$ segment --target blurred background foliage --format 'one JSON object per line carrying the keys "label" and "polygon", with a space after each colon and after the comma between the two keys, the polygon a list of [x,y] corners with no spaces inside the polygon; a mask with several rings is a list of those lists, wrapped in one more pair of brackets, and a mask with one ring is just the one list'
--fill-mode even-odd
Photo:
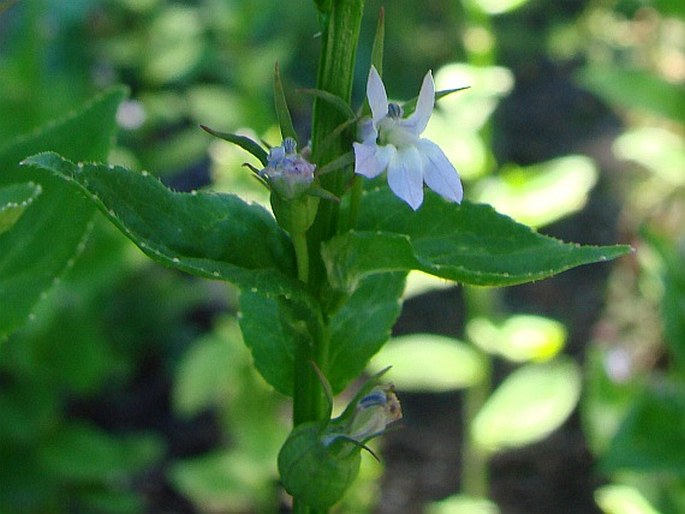
{"label": "blurred background foliage", "polygon": [[[624,512],[676,514],[685,510],[685,4],[682,0],[435,0],[386,2],[385,78],[391,98],[410,99],[427,68],[433,68],[439,89],[469,85],[470,89],[442,100],[426,132],[443,147],[464,178],[467,194],[547,233],[585,243],[630,242],[638,252],[613,264],[569,273],[545,283],[500,291],[463,290],[411,276],[404,315],[377,365],[395,364],[395,381],[408,402],[404,434],[421,437],[418,404],[459,389],[467,397],[483,381],[498,389],[471,425],[472,436],[453,425],[447,443],[459,448],[471,439],[495,455],[547,440],[553,430],[581,430],[592,462],[582,490],[545,490],[525,466],[517,471],[530,504],[497,485],[498,460],[493,462],[491,492],[501,512]],[[274,457],[288,430],[287,405],[255,372],[236,326],[236,292],[222,284],[197,280],[151,265],[131,244],[97,217],[81,257],[37,305],[26,326],[0,344],[0,512],[27,513],[118,512],[272,512],[285,502],[278,492]],[[306,136],[312,99],[295,91],[315,84],[319,32],[313,2],[256,0],[18,0],[0,2],[0,140],[5,142],[67,112],[110,84],[126,83],[131,95],[118,112],[120,135],[109,161],[155,172],[172,188],[187,190],[209,186],[265,203],[266,193],[240,166],[250,156],[199,131],[200,122],[221,130],[243,130],[278,144],[270,82],[275,61],[280,63],[298,131]],[[386,450],[387,474],[369,458],[339,512],[422,512],[440,513],[497,511],[495,504],[452,496],[465,486],[460,466],[470,454],[452,457],[443,473],[426,474],[439,483],[423,490],[406,484],[422,480],[418,474],[401,477],[391,433]],[[358,60],[355,106],[362,101],[379,1],[368,1]],[[537,396],[541,382],[559,393],[548,417],[512,432],[511,421],[544,400]],[[435,470],[450,451],[431,439],[428,463]],[[418,360],[424,364],[420,376],[410,364]]]}

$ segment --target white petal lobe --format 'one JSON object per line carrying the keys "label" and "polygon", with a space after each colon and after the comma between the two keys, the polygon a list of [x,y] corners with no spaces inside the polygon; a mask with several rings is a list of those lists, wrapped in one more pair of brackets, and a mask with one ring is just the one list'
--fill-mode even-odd
{"label": "white petal lobe", "polygon": [[423,178],[428,187],[450,201],[461,202],[463,195],[463,188],[457,171],[439,147],[431,141],[426,139],[421,139],[419,143],[419,147],[424,166],[424,173]]}
{"label": "white petal lobe", "polygon": [[418,151],[415,147],[408,147],[397,152],[388,165],[388,184],[393,193],[410,205],[413,210],[417,210],[420,206],[423,200],[423,190],[422,167],[421,157]]}
{"label": "white petal lobe", "polygon": [[430,70],[424,77],[417,101],[415,112],[405,120],[404,125],[413,131],[415,135],[420,135],[424,131],[433,112],[435,99],[435,85]]}
{"label": "white petal lobe", "polygon": [[375,67],[372,66],[369,75],[367,82],[367,96],[372,113],[373,123],[376,124],[388,114],[388,100],[386,90],[381,78]]}

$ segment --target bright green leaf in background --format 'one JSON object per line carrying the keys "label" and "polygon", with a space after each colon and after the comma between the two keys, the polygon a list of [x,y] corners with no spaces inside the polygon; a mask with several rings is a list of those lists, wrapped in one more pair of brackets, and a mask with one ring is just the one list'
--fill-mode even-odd
{"label": "bright green leaf in background", "polygon": [[[671,131],[658,127],[642,127],[625,132],[617,138],[613,145],[614,152],[619,159],[635,161],[643,166],[660,179],[666,182],[669,189],[685,185],[685,142],[684,138]],[[663,198],[663,191],[659,191],[659,198]],[[641,195],[646,192],[641,188]]]}
{"label": "bright green leaf in background", "polygon": [[555,159],[547,162],[525,167],[507,165],[498,175],[486,178],[478,183],[475,195],[479,202],[490,204],[500,213],[510,216],[518,222],[535,227],[546,225],[581,209],[585,204],[590,191],[597,181],[597,170],[593,161],[585,156],[573,155]]}
{"label": "bright green leaf in background", "polygon": [[37,184],[29,182],[25,183],[14,184],[0,188],[0,234],[9,230],[21,216],[26,208],[37,198],[41,191],[41,187]]}
{"label": "bright green leaf in background", "polygon": [[467,325],[466,329],[469,339],[486,352],[501,356],[513,362],[540,361],[546,361],[556,356],[563,347],[566,339],[566,332],[562,323],[543,317],[530,315],[515,315],[508,318],[501,324],[497,324],[486,318],[477,318],[470,321]]}
{"label": "bright green leaf in background", "polygon": [[277,475],[274,457],[286,436],[286,426],[278,418],[278,412],[282,407],[281,399],[255,372],[249,350],[243,343],[237,324],[233,318],[227,318],[216,325],[214,330],[195,341],[182,361],[177,372],[173,393],[175,410],[183,416],[192,417],[214,408],[226,433],[230,434],[230,443],[207,453],[178,461],[171,468],[169,477],[176,488],[205,510],[218,512],[256,509],[265,512],[275,511],[276,500],[273,485]]}
{"label": "bright green leaf in background", "polygon": [[479,10],[488,15],[496,15],[510,12],[526,4],[528,0],[467,0],[463,2],[471,7]]}
{"label": "bright green leaf in background", "polygon": [[400,203],[389,190],[376,189],[367,193],[362,201],[358,230],[336,237],[324,245],[323,253],[330,280],[334,287],[349,289],[363,276],[384,271],[406,271],[417,269],[439,277],[468,284],[502,286],[527,282],[548,277],[578,265],[608,260],[630,252],[627,246],[598,247],[570,244],[539,234],[484,205],[476,205],[465,201],[460,205],[446,202],[432,194],[428,194],[421,208],[416,213]]}
{"label": "bright green leaf in background", "polygon": [[175,487],[193,500],[193,502],[207,512],[249,512],[257,505],[261,505],[264,513],[276,510],[276,499],[269,496],[273,489],[269,479],[275,479],[275,469],[265,477],[264,463],[255,461],[250,453],[226,450],[221,452],[215,452],[178,463],[170,471],[170,478]]}
{"label": "bright green leaf in background", "polygon": [[440,90],[446,90],[470,86],[468,90],[447,96],[439,101],[426,129],[424,136],[439,145],[464,179],[468,180],[484,176],[490,171],[494,161],[489,144],[483,137],[482,132],[500,100],[512,90],[514,83],[513,75],[509,69],[497,66],[476,66],[460,63],[453,63],[442,67],[435,74],[436,87]]}
{"label": "bright green leaf in background", "polygon": [[79,110],[62,119],[49,124],[27,135],[16,138],[0,149],[0,186],[31,182],[41,187],[41,194],[10,229],[0,234],[0,338],[14,330],[25,320],[40,297],[66,269],[78,252],[94,210],[89,200],[73,194],[73,189],[61,180],[37,170],[20,168],[19,162],[27,156],[42,151],[57,151],[74,160],[105,160],[113,140],[117,107],[126,94],[123,88],[115,88],[101,94]]}
{"label": "bright green leaf in background", "polygon": [[430,504],[424,511],[425,514],[499,514],[500,510],[494,502],[484,498],[472,497],[464,495],[455,495]]}
{"label": "bright green leaf in background", "polygon": [[520,447],[541,440],[559,427],[573,411],[579,398],[582,384],[579,366],[570,358],[560,357],[555,360],[544,364],[527,364],[516,370],[506,378],[489,398],[473,422],[471,435],[476,443],[485,450],[492,452],[503,449]]}
{"label": "bright green leaf in background", "polygon": [[578,75],[581,85],[599,96],[613,106],[623,109],[631,109],[658,115],[677,122],[682,122],[682,114],[685,110],[685,89],[679,84],[668,82],[650,72],[639,70],[630,70],[609,66],[588,66]]}
{"label": "bright green leaf in background", "polygon": [[594,496],[596,502],[605,514],[660,514],[637,489],[624,485],[607,485],[601,487],[595,491]]}
{"label": "bright green leaf in background", "polygon": [[388,366],[393,367],[383,376],[401,391],[420,392],[441,392],[473,386],[484,378],[484,365],[477,351],[465,343],[449,337],[430,334],[414,334],[394,338],[389,341],[372,360],[369,367],[370,372],[376,373]]}

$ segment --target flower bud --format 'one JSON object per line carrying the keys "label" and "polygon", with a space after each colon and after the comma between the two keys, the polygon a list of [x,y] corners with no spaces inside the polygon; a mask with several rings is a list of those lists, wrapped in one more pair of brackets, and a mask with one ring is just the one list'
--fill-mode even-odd
{"label": "flower bud", "polygon": [[329,421],[311,422],[298,425],[290,434],[279,454],[278,465],[282,483],[287,492],[313,508],[324,510],[330,507],[340,499],[356,477],[359,470],[361,451],[368,440],[384,433],[389,424],[401,418],[401,408],[392,386],[376,386],[371,389],[373,383],[368,387],[363,389],[339,417]]}
{"label": "flower bud", "polygon": [[300,154],[296,150],[296,142],[291,138],[286,138],[280,146],[271,149],[267,158],[267,166],[260,171],[259,175],[266,180],[274,192],[286,200],[291,200],[303,194],[311,185],[314,179],[315,165],[309,162]]}

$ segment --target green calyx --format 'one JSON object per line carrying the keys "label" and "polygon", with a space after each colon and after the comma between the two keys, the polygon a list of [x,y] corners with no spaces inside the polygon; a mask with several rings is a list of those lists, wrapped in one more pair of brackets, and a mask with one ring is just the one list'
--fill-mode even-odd
{"label": "green calyx", "polygon": [[301,195],[291,199],[286,199],[276,191],[272,191],[270,199],[273,212],[280,226],[285,230],[291,234],[302,234],[306,232],[312,224],[316,216],[320,199],[317,197],[306,194]]}
{"label": "green calyx", "polygon": [[289,494],[315,509],[325,510],[339,501],[358,474],[361,458],[361,447],[351,440],[337,439],[326,443],[326,422],[308,422],[297,426],[291,433],[278,455],[278,467],[283,487]]}

